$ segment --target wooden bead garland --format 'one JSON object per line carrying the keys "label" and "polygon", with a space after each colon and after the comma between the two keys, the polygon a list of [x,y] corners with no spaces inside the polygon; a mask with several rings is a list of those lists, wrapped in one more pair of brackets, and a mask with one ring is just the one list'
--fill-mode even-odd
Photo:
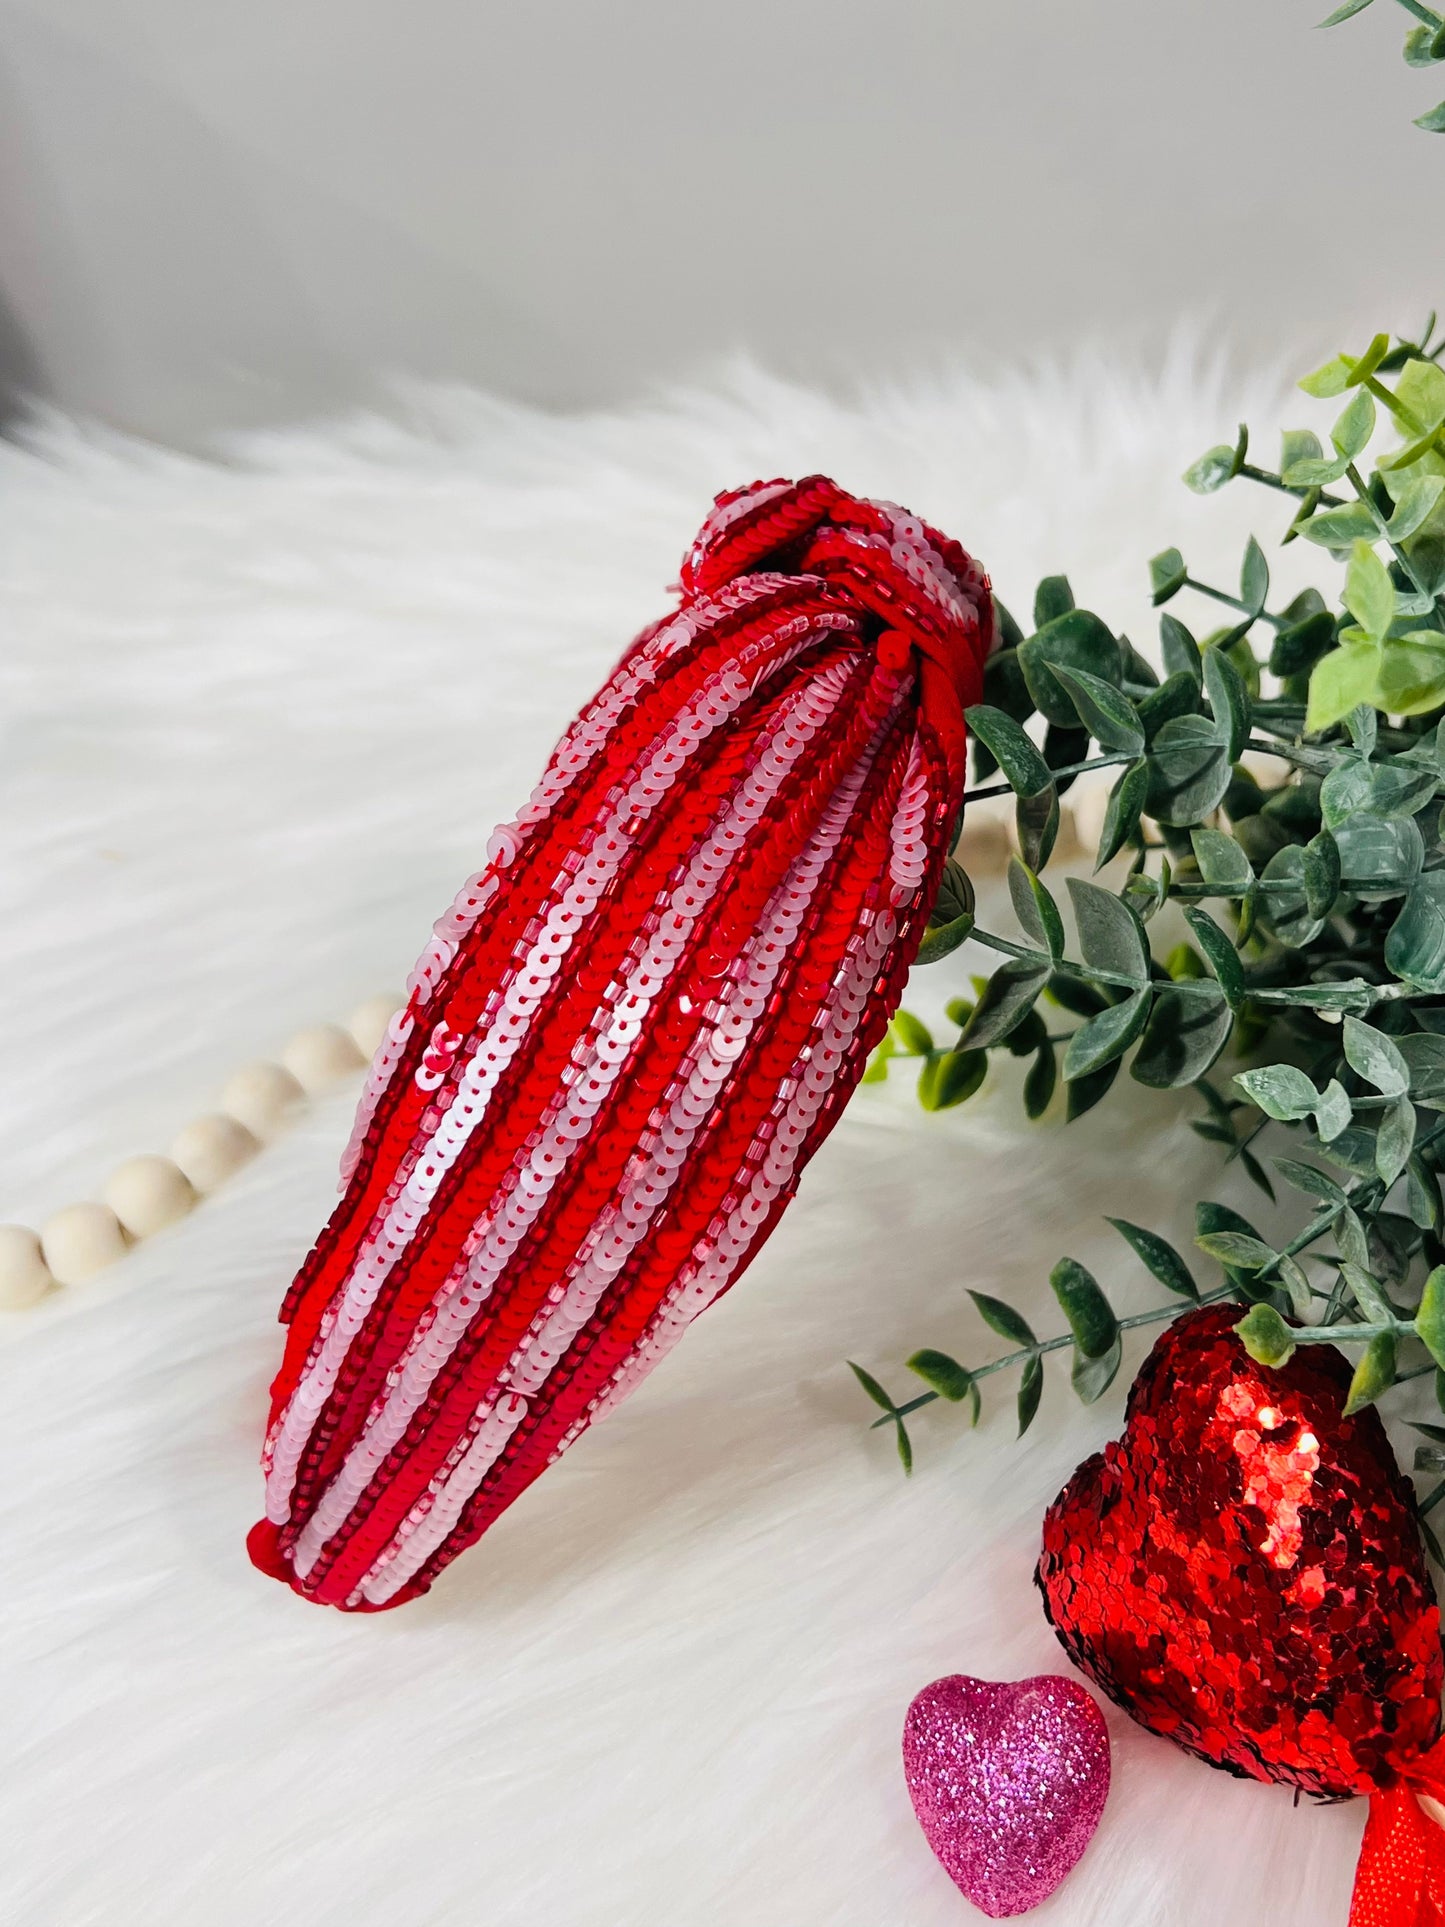
{"label": "wooden bead garland", "polygon": [[183,1217],[200,1197],[221,1185],[302,1110],[308,1098],[362,1069],[375,1053],[391,1017],[405,1001],[397,992],[367,999],[344,1025],[311,1026],[296,1035],[282,1053],[285,1063],[257,1061],[236,1072],[223,1089],[220,1111],[195,1120],[178,1134],[169,1157],[146,1153],[126,1160],[113,1172],[103,1188],[103,1202],[85,1201],[61,1208],[47,1219],[40,1233],[20,1224],[0,1224],[0,1313],[24,1311],[49,1295],[57,1287],[83,1284],[119,1259],[134,1241],[147,1238]]}

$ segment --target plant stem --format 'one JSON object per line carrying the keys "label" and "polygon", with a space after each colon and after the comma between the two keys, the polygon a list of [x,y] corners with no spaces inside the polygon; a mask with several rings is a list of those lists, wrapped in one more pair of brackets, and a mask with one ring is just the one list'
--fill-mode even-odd
{"label": "plant stem", "polygon": [[1445,18],[1422,3],[1422,0],[1397,0],[1399,4],[1409,13],[1421,23],[1438,28],[1445,24]]}
{"label": "plant stem", "polygon": [[[1103,755],[1051,771],[1055,780],[1135,760],[1132,756],[1119,753]],[[975,802],[999,796],[1014,794],[1011,783],[1003,782],[985,788],[965,791],[964,804]]]}
{"label": "plant stem", "polygon": [[1345,472],[1360,499],[1370,512],[1382,537],[1420,596],[1430,601],[1433,618],[1437,627],[1441,626],[1440,612],[1430,591],[1400,547],[1390,538],[1385,521],[1369,494],[1356,466],[1352,462]]}
{"label": "plant stem", "polygon": [[970,939],[1011,958],[1047,967],[1087,981],[1108,983],[1113,986],[1136,991],[1144,987],[1140,981],[1117,972],[1075,964],[1064,958],[1055,959],[1041,951],[976,928],[970,934]]}
{"label": "plant stem", "polygon": [[[1033,1358],[1071,1346],[1075,1343],[1072,1332],[1034,1343],[971,1371],[971,1377],[977,1380],[1009,1367],[1025,1363]],[[1161,1322],[1178,1315],[1188,1307],[1181,1304],[1166,1304],[1142,1313],[1119,1319],[1117,1323],[1120,1330],[1129,1330]],[[874,1422],[872,1429],[893,1422],[895,1417],[904,1417],[941,1397],[937,1392],[929,1391],[895,1408],[895,1412],[884,1415]],[[1227,1285],[1199,1295],[1197,1304],[1205,1305],[1235,1297],[1235,1286]]]}
{"label": "plant stem", "polygon": [[1283,617],[1274,615],[1263,609],[1257,611],[1241,600],[1223,591],[1201,582],[1186,574],[1182,586],[1191,587],[1203,594],[1230,607],[1254,620],[1264,621],[1278,630],[1288,626]]}
{"label": "plant stem", "polygon": [[[1311,492],[1310,488],[1286,484],[1280,474],[1259,468],[1247,462],[1240,466],[1238,473],[1247,478],[1285,493],[1297,499],[1303,498]],[[1342,499],[1320,489],[1318,499],[1321,504],[1332,507],[1343,505]]]}

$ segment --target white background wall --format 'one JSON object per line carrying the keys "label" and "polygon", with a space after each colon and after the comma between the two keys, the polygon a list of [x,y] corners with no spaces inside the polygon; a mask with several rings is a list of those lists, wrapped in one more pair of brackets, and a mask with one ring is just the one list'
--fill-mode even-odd
{"label": "white background wall", "polygon": [[[611,398],[740,346],[811,376],[888,371],[942,348],[995,358],[1107,333],[1148,345],[1182,312],[1201,314],[1249,350],[1329,346],[1354,322],[1414,325],[1445,277],[1445,211],[1433,236],[1390,173],[1443,151],[1409,124],[1441,91],[1398,60],[1407,17],[1387,0],[1330,35],[1309,31],[1325,0],[370,0],[0,0],[0,367],[19,385],[159,437],[193,442],[229,425],[310,412],[367,396],[386,372],[460,377],[553,404]],[[1433,249],[1436,284],[1404,257]]]}

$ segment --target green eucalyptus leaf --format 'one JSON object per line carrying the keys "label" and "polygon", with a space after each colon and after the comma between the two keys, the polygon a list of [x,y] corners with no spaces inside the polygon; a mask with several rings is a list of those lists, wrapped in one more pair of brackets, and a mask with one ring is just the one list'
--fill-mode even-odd
{"label": "green eucalyptus leaf", "polygon": [[1283,679],[1308,673],[1322,656],[1334,646],[1336,635],[1336,619],[1327,611],[1323,610],[1311,613],[1277,633],[1272,643],[1268,666],[1273,674]]}
{"label": "green eucalyptus leaf", "polygon": [[1163,825],[1188,827],[1201,821],[1220,805],[1229,787],[1233,772],[1226,741],[1221,738],[1218,723],[1197,715],[1180,715],[1165,723],[1154,738],[1149,751],[1150,784],[1146,811]]}
{"label": "green eucalyptus leaf", "polygon": [[1333,550],[1348,550],[1356,541],[1377,539],[1379,531],[1377,520],[1369,507],[1360,501],[1317,512],[1304,523],[1301,531],[1308,539]]}
{"label": "green eucalyptus leaf", "polygon": [[[1208,450],[1184,472],[1183,480],[1195,493],[1206,494],[1215,492],[1231,479],[1236,472],[1234,446],[1221,443]],[[1369,4],[1371,0],[1363,0],[1363,4]],[[1165,554],[1178,553],[1166,550]]]}
{"label": "green eucalyptus leaf", "polygon": [[1425,131],[1436,133],[1445,133],[1445,100],[1430,111],[1414,119],[1414,125]]}
{"label": "green eucalyptus leaf", "polygon": [[1153,992],[1147,987],[1133,993],[1122,1002],[1111,1006],[1088,1020],[1073,1033],[1065,1053],[1063,1071],[1065,1079],[1070,1081],[1087,1076],[1121,1055],[1141,1034],[1150,1011]]}
{"label": "green eucalyptus leaf", "polygon": [[1403,56],[1407,65],[1418,68],[1430,67],[1445,59],[1445,46],[1441,46],[1437,52],[1437,44],[1440,40],[1440,30],[1428,25],[1421,24],[1407,32],[1403,50]]}
{"label": "green eucalyptus leaf", "polygon": [[1435,870],[1420,876],[1410,886],[1403,905],[1384,943],[1384,960],[1388,969],[1399,979],[1427,992],[1445,992],[1445,872]]}
{"label": "green eucalyptus leaf", "polygon": [[1282,471],[1281,480],[1290,488],[1316,489],[1329,485],[1342,477],[1349,465],[1349,457],[1342,456],[1332,459],[1306,456],[1293,461]]}
{"label": "green eucalyptus leaf", "polygon": [[1029,1012],[1048,978],[1050,965],[1042,956],[1037,965],[1025,959],[1012,959],[999,967],[987,981],[955,1046],[956,1050],[980,1050],[1002,1041]]}
{"label": "green eucalyptus leaf", "polygon": [[1151,1088],[1171,1089],[1194,1083],[1208,1071],[1228,1044],[1234,1018],[1222,989],[1211,980],[1163,985],[1155,991],[1152,1012],[1130,1068],[1132,1079]]}
{"label": "green eucalyptus leaf", "polygon": [[1396,1364],[1396,1341],[1392,1333],[1381,1333],[1371,1340],[1358,1361],[1352,1378],[1343,1412],[1347,1419],[1372,1404],[1394,1383]]}
{"label": "green eucalyptus leaf", "polygon": [[1437,1266],[1428,1274],[1414,1320],[1415,1331],[1438,1366],[1445,1371],[1445,1266]]}
{"label": "green eucalyptus leaf", "polygon": [[1362,386],[1356,388],[1350,400],[1331,430],[1331,438],[1338,455],[1351,462],[1363,452],[1373,435],[1376,423],[1376,411],[1373,396]]}
{"label": "green eucalyptus leaf", "polygon": [[965,713],[965,719],[971,732],[988,747],[1004,776],[1018,796],[1031,796],[1051,785],[1052,774],[1040,751],[1017,722],[1001,710],[985,704],[971,706]]}
{"label": "green eucalyptus leaf", "polygon": [[1241,569],[1240,586],[1240,598],[1250,612],[1256,616],[1263,610],[1268,593],[1270,577],[1267,560],[1256,538],[1252,534],[1248,539]]}
{"label": "green eucalyptus leaf", "polygon": [[928,1056],[934,1047],[931,1031],[912,1012],[900,1008],[893,1017],[890,1028],[895,1050],[899,1055]]}
{"label": "green eucalyptus leaf", "polygon": [[1016,858],[1010,858],[1008,870],[1008,883],[1011,900],[1020,925],[1032,944],[1043,950],[1056,962],[1062,957],[1065,945],[1063,921],[1053,896],[1037,876]]}
{"label": "green eucalyptus leaf", "polygon": [[989,1295],[970,1289],[969,1294],[987,1325],[998,1335],[1017,1347],[1029,1347],[1037,1342],[1033,1330],[1016,1310],[1005,1302]]}
{"label": "green eucalyptus leaf", "polygon": [[1409,1094],[1414,1102],[1434,1110],[1445,1110],[1445,1036],[1423,1032],[1417,1032],[1395,1038],[1396,1047],[1407,1065],[1409,1074]]}
{"label": "green eucalyptus leaf", "polygon": [[[1366,540],[1355,541],[1347,570],[1343,597],[1345,604],[1368,639],[1378,641],[1387,634],[1395,615],[1395,590],[1388,571],[1375,548]],[[1359,392],[1367,402],[1370,398],[1364,390]]]}
{"label": "green eucalyptus leaf", "polygon": [[988,1060],[985,1049],[939,1051],[927,1060],[920,1074],[918,1085],[918,1096],[923,1109],[931,1112],[950,1108],[962,1103],[977,1092],[985,1078]]}
{"label": "green eucalyptus leaf", "polygon": [[1319,1100],[1319,1094],[1309,1077],[1295,1066],[1281,1063],[1264,1066],[1236,1075],[1233,1081],[1260,1110],[1270,1117],[1282,1121],[1294,1121],[1313,1115]]}
{"label": "green eucalyptus leaf", "polygon": [[1115,894],[1096,885],[1070,876],[1067,880],[1081,950],[1085,963],[1124,977],[1140,987],[1149,980],[1149,956],[1141,923],[1134,911]]}
{"label": "green eucalyptus leaf", "polygon": [[1334,831],[1346,886],[1373,902],[1405,894],[1423,867],[1424,845],[1421,831],[1413,818],[1380,818],[1366,812],[1357,812]]}
{"label": "green eucalyptus leaf", "polygon": [[[1158,606],[1167,601],[1183,587],[1187,579],[1187,569],[1181,553],[1177,548],[1169,548],[1150,559],[1149,567],[1153,605]],[[1200,493],[1211,492],[1212,489],[1199,487],[1191,478],[1202,469],[1202,463],[1198,463],[1185,475],[1185,480]],[[1232,463],[1233,449],[1224,451],[1227,461]],[[1211,456],[1219,455],[1220,450],[1209,451]],[[1220,481],[1230,479],[1226,473]]]}
{"label": "green eucalyptus leaf", "polygon": [[1061,817],[1057,787],[1051,782],[1046,788],[1031,796],[1018,796],[1015,806],[1015,819],[1019,843],[1025,862],[1035,871],[1042,869],[1051,855],[1057,838]]}
{"label": "green eucalyptus leaf", "polygon": [[1018,1434],[1020,1438],[1027,1432],[1038,1410],[1043,1387],[1043,1373],[1042,1360],[1036,1356],[1027,1361],[1022,1370],[1017,1398]]}
{"label": "green eucalyptus leaf", "polygon": [[1068,1082],[1065,1088],[1067,1122],[1072,1123],[1092,1109],[1105,1097],[1117,1078],[1122,1060],[1116,1058],[1088,1076]]}
{"label": "green eucalyptus leaf", "polygon": [[1425,1159],[1415,1150],[1407,1162],[1407,1185],[1406,1202],[1408,1214],[1413,1222],[1422,1229],[1438,1233],[1442,1220],[1442,1204],[1437,1174],[1432,1166],[1428,1166]]}
{"label": "green eucalyptus leaf", "polygon": [[1249,1271],[1258,1271],[1274,1264],[1277,1256],[1273,1248],[1260,1238],[1229,1230],[1201,1234],[1196,1237],[1195,1243],[1209,1255],[1234,1268]]}
{"label": "green eucalyptus leaf", "polygon": [[1176,670],[1162,685],[1138,701],[1136,711],[1147,741],[1152,743],[1166,723],[1181,715],[1198,715],[1202,672],[1197,679],[1184,670]]}
{"label": "green eucalyptus leaf", "polygon": [[1032,1120],[1040,1118],[1047,1110],[1052,1100],[1057,1082],[1057,1062],[1053,1045],[1046,1042],[1039,1046],[1024,1081],[1023,1099],[1026,1116]]}
{"label": "green eucalyptus leaf", "polygon": [[1338,647],[1317,661],[1310,676],[1306,728],[1309,733],[1317,734],[1339,722],[1358,706],[1372,704],[1378,692],[1382,665],[1380,646],[1367,644]]}
{"label": "green eucalyptus leaf", "polygon": [[1286,479],[1289,468],[1298,461],[1321,458],[1323,450],[1318,437],[1310,430],[1285,430],[1282,434],[1279,466],[1282,476]]}
{"label": "green eucalyptus leaf", "polygon": [[1311,916],[1322,920],[1330,916],[1340,891],[1342,870],[1337,842],[1329,830],[1324,830],[1304,845],[1302,869],[1306,911]]}
{"label": "green eucalyptus leaf", "polygon": [[1202,683],[1202,660],[1198,644],[1189,629],[1173,615],[1166,613],[1160,619],[1161,650],[1165,669],[1168,675],[1186,674],[1198,688]]}
{"label": "green eucalyptus leaf", "polygon": [[861,1388],[870,1399],[891,1416],[897,1409],[894,1401],[881,1385],[878,1380],[850,1359],[848,1364]]}
{"label": "green eucalyptus leaf", "polygon": [[1389,1188],[1403,1173],[1414,1145],[1416,1122],[1415,1110],[1408,1098],[1401,1098],[1385,1110],[1377,1131],[1376,1146],[1376,1169],[1383,1183]]}
{"label": "green eucalyptus leaf", "polygon": [[1055,666],[1081,670],[1117,684],[1122,672],[1122,654],[1117,640],[1098,617],[1087,611],[1074,609],[1053,618],[1022,644],[1017,652],[1028,689],[1038,709],[1050,723],[1069,728],[1076,723],[1076,708],[1071,694],[1053,673]]}
{"label": "green eucalyptus leaf", "polygon": [[1245,999],[1245,979],[1243,967],[1230,939],[1204,911],[1191,907],[1185,910],[1184,914],[1217,981],[1231,1010],[1238,1011]]}
{"label": "green eucalyptus leaf", "polygon": [[1347,1260],[1342,1267],[1342,1274],[1354,1300],[1367,1322],[1388,1322],[1394,1318],[1394,1310],[1378,1280],[1365,1268]]}
{"label": "green eucalyptus leaf", "polygon": [[1343,1206],[1347,1203],[1346,1193],[1333,1179],[1313,1165],[1286,1157],[1275,1157],[1270,1160],[1274,1167],[1294,1189],[1336,1205]]}
{"label": "green eucalyptus leaf", "polygon": [[1149,786],[1149,771],[1147,761],[1141,758],[1127,766],[1111,788],[1100,833],[1095,865],[1096,874],[1137,834]]}
{"label": "green eucalyptus leaf", "polygon": [[1383,1097],[1391,1098],[1403,1095],[1409,1088],[1409,1071],[1405,1060],[1393,1041],[1382,1032],[1351,1016],[1345,1016],[1342,1025],[1342,1040],[1345,1057],[1350,1066]]}
{"label": "green eucalyptus leaf", "polygon": [[1242,895],[1254,878],[1254,873],[1248,857],[1237,841],[1222,830],[1202,824],[1190,830],[1193,852],[1203,881],[1213,889],[1232,897]]}
{"label": "green eucalyptus leaf", "polygon": [[1433,769],[1400,761],[1376,763],[1354,756],[1343,756],[1327,774],[1319,792],[1322,813],[1326,826],[1333,830],[1359,810],[1383,818],[1414,816],[1432,798],[1439,786],[1439,777]]}
{"label": "green eucalyptus leaf", "polygon": [[1226,754],[1231,765],[1238,760],[1248,738],[1251,719],[1250,699],[1243,680],[1229,657],[1216,647],[1204,651],[1203,670],[1207,695],[1215,721],[1227,744]]}
{"label": "green eucalyptus leaf", "polygon": [[1153,1277],[1169,1291],[1185,1299],[1198,1300],[1198,1288],[1184,1260],[1175,1247],[1157,1234],[1123,1219],[1110,1217],[1107,1221],[1120,1233]]}
{"label": "green eucalyptus leaf", "polygon": [[1288,845],[1270,858],[1263,872],[1263,882],[1277,886],[1262,901],[1262,912],[1280,942],[1292,948],[1301,949],[1313,942],[1323,927],[1323,919],[1311,911],[1304,880],[1305,860],[1303,849],[1297,845]]}
{"label": "green eucalyptus leaf", "polygon": [[1393,545],[1398,546],[1417,532],[1433,513],[1445,492],[1445,476],[1433,474],[1418,476],[1409,481],[1396,499],[1396,505],[1387,525],[1386,534]]}
{"label": "green eucalyptus leaf", "polygon": [[981,1402],[978,1387],[972,1374],[952,1357],[938,1350],[925,1348],[914,1353],[906,1362],[907,1368],[918,1376],[945,1400],[955,1403],[968,1402],[971,1407],[971,1423],[977,1425],[980,1414]]}
{"label": "green eucalyptus leaf", "polygon": [[1336,1079],[1331,1079],[1320,1096],[1315,1115],[1317,1133],[1322,1143],[1330,1143],[1349,1127],[1353,1114],[1352,1104],[1342,1084]]}
{"label": "green eucalyptus leaf", "polygon": [[[1298,386],[1305,392],[1317,398],[1331,398],[1346,392],[1351,382],[1353,364],[1347,356],[1339,355],[1300,380]],[[1370,0],[1359,0],[1350,10],[1358,11],[1365,5],[1370,4]],[[1321,24],[1334,24],[1335,15],[1330,20]],[[1349,16],[1340,14],[1341,18]]]}
{"label": "green eucalyptus leaf", "polygon": [[1059,575],[1043,578],[1036,589],[1033,607],[1034,630],[1040,630],[1050,622],[1074,609],[1075,602],[1071,586],[1066,576]]}
{"label": "green eucalyptus leaf", "polygon": [[1072,697],[1080,722],[1104,749],[1136,757],[1145,745],[1145,735],[1133,705],[1118,689],[1098,677],[1060,663],[1054,666],[1053,674],[1067,689]]}
{"label": "green eucalyptus leaf", "polygon": [[971,935],[975,925],[975,917],[970,911],[947,923],[928,925],[914,961],[917,965],[924,966],[940,960],[956,951]]}
{"label": "green eucalyptus leaf", "polygon": [[1071,1372],[1071,1388],[1085,1405],[1092,1404],[1108,1390],[1118,1372],[1122,1356],[1122,1341],[1117,1335],[1109,1348],[1099,1356],[1089,1356],[1079,1346],[1075,1347]]}
{"label": "green eucalyptus leaf", "polygon": [[1373,3],[1373,0],[1342,0],[1340,4],[1324,19],[1317,24],[1323,29],[1339,24],[1364,10]]}
{"label": "green eucalyptus leaf", "polygon": [[1088,1358],[1099,1358],[1115,1344],[1119,1328],[1115,1314],[1093,1275],[1073,1258],[1065,1257],[1056,1264],[1050,1274],[1050,1284],[1081,1353]]}

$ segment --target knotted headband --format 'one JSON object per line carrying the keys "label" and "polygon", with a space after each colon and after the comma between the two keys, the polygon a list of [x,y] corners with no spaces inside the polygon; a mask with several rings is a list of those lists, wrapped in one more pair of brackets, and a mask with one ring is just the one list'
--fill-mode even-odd
{"label": "knotted headband", "polygon": [[750,1262],[845,1104],[895,1008],[928,918],[964,792],[964,708],[978,698],[994,621],[987,577],[959,546],[895,506],[861,501],[817,476],[758,484],[719,498],[684,563],[678,610],[642,633],[558,745],[531,799],[489,843],[486,862],[437,925],[374,1064],[343,1164],[343,1197],[281,1308],[289,1331],[265,1445],[266,1515],[248,1541],[254,1563],[313,1600],[352,1610],[384,1609],[416,1596],[596,1418],[621,1401]]}

